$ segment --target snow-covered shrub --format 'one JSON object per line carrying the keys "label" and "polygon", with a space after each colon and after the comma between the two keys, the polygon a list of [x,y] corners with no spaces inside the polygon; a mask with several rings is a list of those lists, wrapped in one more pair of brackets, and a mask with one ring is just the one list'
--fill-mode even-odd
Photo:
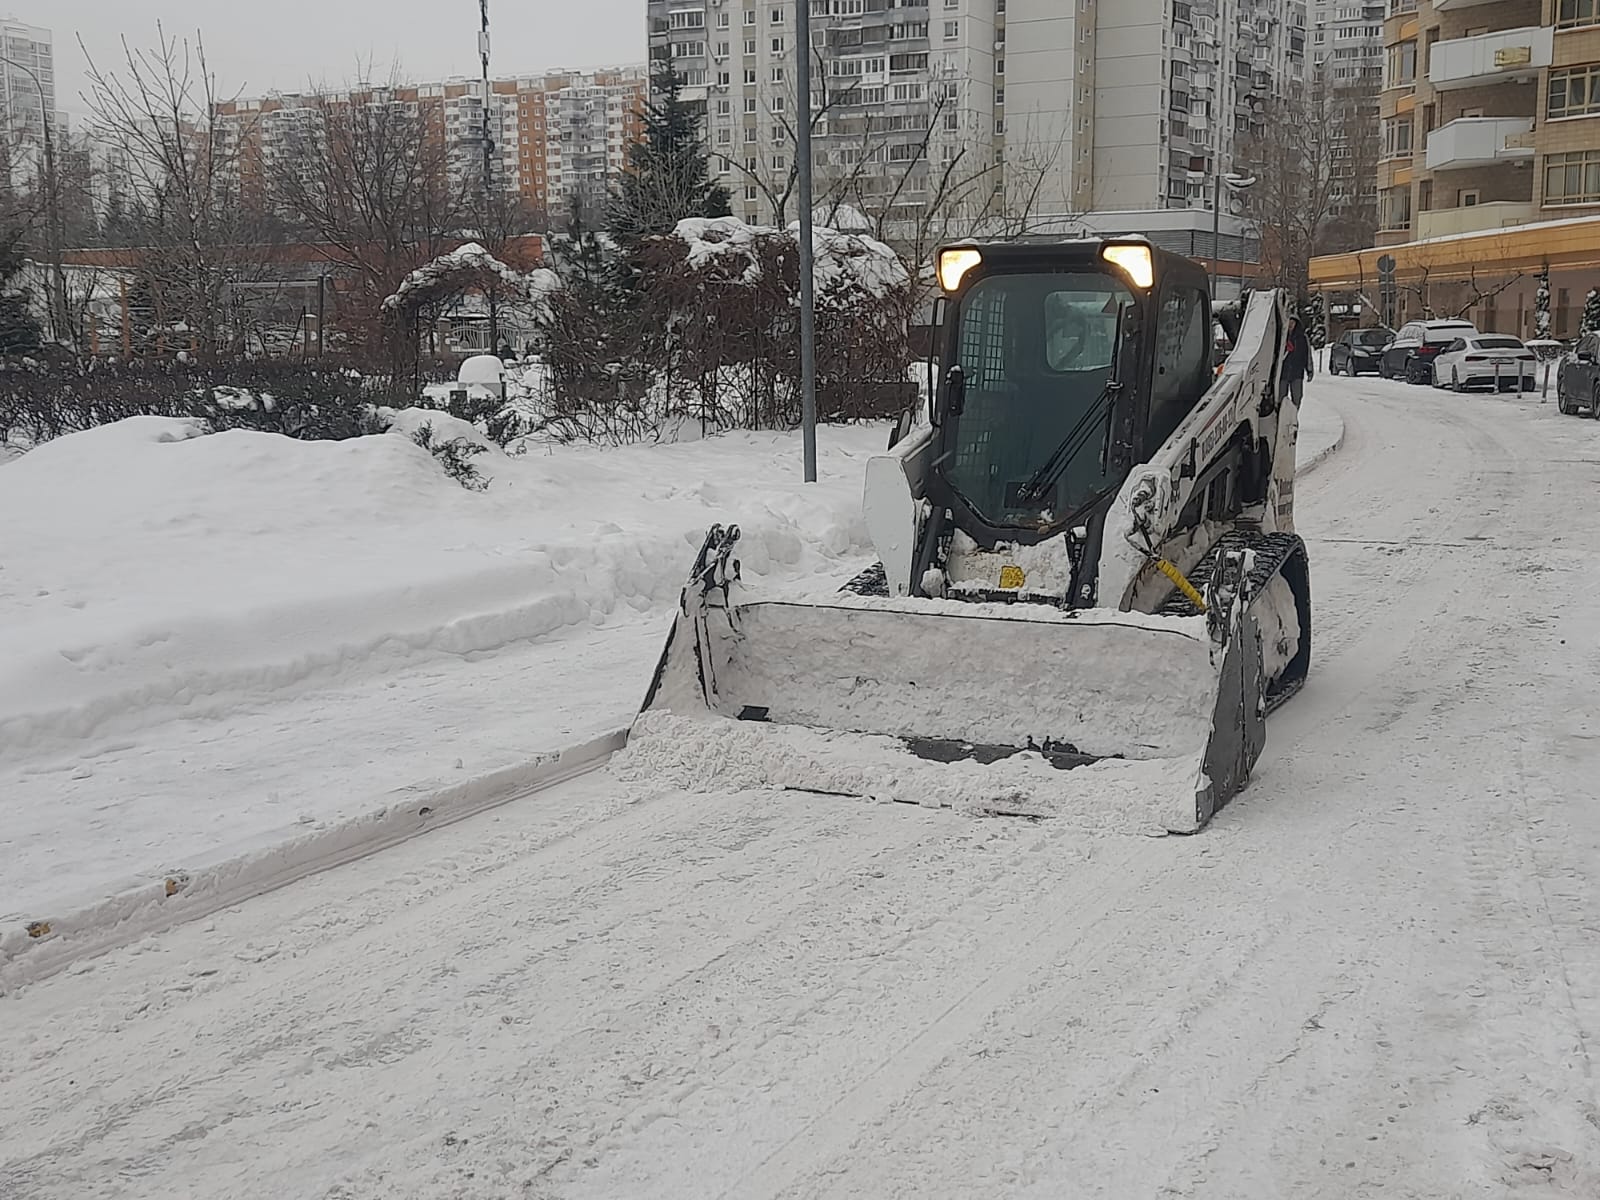
{"label": "snow-covered shrub", "polygon": [[435,435],[433,424],[427,421],[412,432],[413,441],[432,455],[447,474],[464,488],[480,491],[487,489],[489,481],[483,476],[472,459],[485,451],[485,447],[464,437],[442,438]]}
{"label": "snow-covered shrub", "polygon": [[130,417],[145,415],[201,418],[214,430],[248,428],[305,439],[342,439],[383,431],[372,402],[382,392],[372,379],[346,370],[278,361],[247,361],[205,366],[173,360],[50,362],[34,359],[0,360],[0,439],[29,445]]}
{"label": "snow-covered shrub", "polygon": [[[605,244],[591,238],[553,247],[563,287],[552,295],[547,360],[531,396],[522,388],[519,407],[530,416],[531,431],[561,440],[632,441],[679,436],[688,425],[705,432],[733,427],[786,429],[800,420],[799,289],[799,230],[748,225],[732,217],[683,219],[671,235],[644,239],[632,261],[641,268],[637,280],[620,270]],[[822,420],[849,420],[898,414],[915,396],[906,376],[911,279],[892,249],[867,237],[820,228],[814,232],[818,412]]]}

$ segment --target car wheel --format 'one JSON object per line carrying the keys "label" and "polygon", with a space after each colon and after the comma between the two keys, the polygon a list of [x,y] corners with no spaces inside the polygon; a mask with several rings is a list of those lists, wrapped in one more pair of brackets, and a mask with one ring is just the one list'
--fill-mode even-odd
{"label": "car wheel", "polygon": [[1594,386],[1591,397],[1590,414],[1592,419],[1600,420],[1600,382],[1597,382]]}
{"label": "car wheel", "polygon": [[1457,393],[1463,392],[1463,387],[1459,375],[1459,370],[1453,367],[1451,378],[1451,390]]}

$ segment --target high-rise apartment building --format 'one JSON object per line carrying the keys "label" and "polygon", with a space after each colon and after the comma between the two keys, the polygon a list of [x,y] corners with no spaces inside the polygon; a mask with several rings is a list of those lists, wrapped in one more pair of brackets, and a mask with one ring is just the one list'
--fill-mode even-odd
{"label": "high-rise apartment building", "polygon": [[12,18],[0,19],[0,122],[8,135],[31,143],[41,140],[46,119],[53,131],[59,128],[59,115],[57,107],[52,34],[49,29],[29,25]]}
{"label": "high-rise apartment building", "polygon": [[[881,181],[882,195],[860,188],[862,202],[910,217],[945,198],[950,177],[992,179],[993,212],[1014,215],[1019,207],[1059,215],[1209,208],[1218,174],[1232,169],[1237,141],[1261,130],[1268,101],[1305,81],[1309,48],[1305,0],[811,0],[814,104],[822,111],[814,150],[820,190],[844,176],[856,182]],[[743,217],[771,221],[794,150],[794,0],[648,0],[650,55],[657,66],[668,61],[687,83],[686,96],[706,106],[705,136]]]}
{"label": "high-rise apartment building", "polygon": [[[517,193],[532,208],[559,222],[576,202],[595,212],[626,160],[628,147],[640,137],[648,84],[642,67],[623,67],[583,72],[563,71],[491,80],[488,131],[493,144],[491,166],[496,184]],[[228,102],[218,107],[224,136],[240,139],[240,168],[248,184],[263,188],[272,173],[294,166],[295,147],[304,145],[326,103],[393,104],[422,119],[447,148],[450,172],[459,181],[481,180],[483,169],[484,98],[481,80],[453,79],[440,82],[380,88],[322,96],[281,94]]]}
{"label": "high-rise apartment building", "polygon": [[1314,68],[1327,85],[1340,88],[1368,84],[1381,87],[1384,59],[1384,23],[1387,12],[1387,0],[1311,0],[1311,57]]}
{"label": "high-rise apartment building", "polygon": [[1593,0],[1501,0],[1489,4],[1464,0],[1391,0],[1385,25],[1386,71],[1382,102],[1383,160],[1378,173],[1381,208],[1381,245],[1600,212],[1600,124],[1589,118],[1600,116],[1600,4]]}

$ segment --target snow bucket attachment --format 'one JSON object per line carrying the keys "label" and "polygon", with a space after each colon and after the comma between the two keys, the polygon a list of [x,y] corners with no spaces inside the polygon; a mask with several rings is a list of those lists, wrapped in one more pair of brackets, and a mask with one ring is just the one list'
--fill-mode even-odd
{"label": "snow bucket attachment", "polygon": [[1075,819],[1095,827],[1193,832],[1244,785],[1265,740],[1260,635],[1243,605],[1219,592],[1205,617],[1162,617],[1102,610],[1071,612],[1040,605],[838,595],[819,602],[746,597],[732,553],[739,531],[714,528],[699,557],[619,770],[701,789],[776,787],[966,809],[975,812]]}

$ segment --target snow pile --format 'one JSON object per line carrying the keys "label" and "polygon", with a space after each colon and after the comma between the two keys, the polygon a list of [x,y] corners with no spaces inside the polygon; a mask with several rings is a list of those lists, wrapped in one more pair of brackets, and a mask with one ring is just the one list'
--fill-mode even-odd
{"label": "snow pile", "polygon": [[745,283],[753,282],[761,277],[762,271],[757,251],[759,237],[775,235],[776,231],[767,227],[749,225],[732,216],[711,218],[688,218],[678,221],[673,235],[687,246],[687,264],[694,269],[703,269],[714,263],[722,265],[725,260],[732,259],[731,267]]}
{"label": "snow pile", "polygon": [[[839,287],[857,288],[878,299],[910,287],[910,276],[904,265],[889,246],[872,238],[821,227],[813,227],[814,271],[819,299]],[[789,225],[789,233],[798,241],[799,227],[797,222]]]}
{"label": "snow pile", "polygon": [[336,442],[303,441],[243,430],[206,436],[203,422],[144,416],[57,439],[0,468],[0,510],[28,515],[9,526],[0,574],[0,896],[0,915],[21,911],[49,892],[78,891],[284,830],[367,811],[379,794],[439,771],[474,774],[516,764],[570,730],[584,736],[631,720],[700,540],[712,522],[740,522],[745,572],[760,577],[848,576],[867,554],[859,486],[866,459],[883,447],[882,425],[821,430],[821,485],[802,483],[799,435],[740,433],[682,445],[602,450],[581,446],[510,457],[489,446],[472,460],[493,483],[486,492],[465,491],[412,438],[426,424],[438,440],[487,440],[447,414],[415,409],[394,413],[391,433]]}
{"label": "snow pile", "polygon": [[414,293],[437,286],[455,275],[472,272],[487,276],[497,276],[517,293],[522,294],[531,291],[527,277],[498,259],[478,243],[469,243],[439,256],[408,274],[393,293],[382,301],[384,311],[396,311],[403,308]]}
{"label": "snow pile", "polygon": [[971,761],[940,763],[918,757],[893,737],[821,731],[795,726],[653,712],[640,716],[626,748],[613,758],[610,770],[621,780],[660,789],[706,793],[779,788],[952,809],[971,815],[1011,814],[1060,819],[1089,830],[1147,834],[1194,827],[1199,755],[1137,761],[1107,760],[1069,770],[1058,769],[1036,754],[1024,753],[987,765]]}
{"label": "snow pile", "polygon": [[[843,290],[858,290],[878,300],[909,286],[911,277],[891,247],[870,237],[818,226],[813,228],[814,276],[819,302]],[[749,225],[733,217],[683,219],[676,226],[673,235],[687,246],[686,262],[697,271],[715,264],[748,284],[763,277],[762,247],[777,242],[797,246],[800,225],[794,221],[785,232],[769,226]]]}

